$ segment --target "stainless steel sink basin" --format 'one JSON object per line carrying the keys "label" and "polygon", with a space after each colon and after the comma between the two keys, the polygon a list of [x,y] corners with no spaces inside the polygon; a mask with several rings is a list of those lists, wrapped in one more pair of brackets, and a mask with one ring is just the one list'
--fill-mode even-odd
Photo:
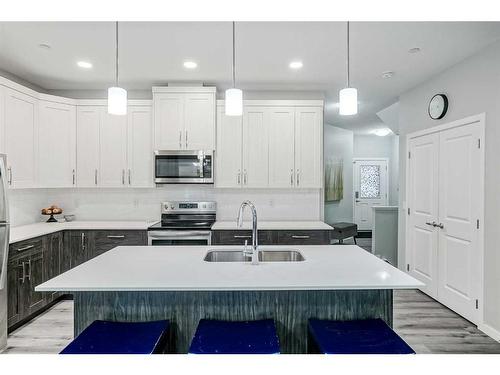
{"label": "stainless steel sink basin", "polygon": [[[259,253],[259,261],[264,262],[300,262],[306,260],[298,250],[261,250]],[[242,250],[238,250],[209,250],[204,259],[207,262],[251,262],[251,256],[246,256]]]}

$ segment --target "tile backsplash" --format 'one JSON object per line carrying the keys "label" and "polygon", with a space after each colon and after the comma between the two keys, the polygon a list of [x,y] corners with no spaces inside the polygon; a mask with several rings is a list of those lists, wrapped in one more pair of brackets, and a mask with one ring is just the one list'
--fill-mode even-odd
{"label": "tile backsplash", "polygon": [[243,200],[248,199],[255,203],[258,210],[259,220],[321,220],[323,215],[322,202],[322,190],[318,189],[291,190],[287,189],[255,189],[243,191],[239,189],[218,189],[204,185],[171,185],[161,188],[137,189],[22,189],[9,191],[10,213],[12,226],[22,225],[47,220],[39,214],[41,208],[54,204],[62,208],[66,214],[75,214],[77,220],[157,220],[160,216],[160,202],[170,200],[215,200],[218,206],[217,213],[218,220],[235,220],[239,206]]}

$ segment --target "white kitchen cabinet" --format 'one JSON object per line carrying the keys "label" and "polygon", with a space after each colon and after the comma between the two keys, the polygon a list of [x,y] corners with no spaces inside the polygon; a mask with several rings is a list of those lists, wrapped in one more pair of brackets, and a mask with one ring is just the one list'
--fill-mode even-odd
{"label": "white kitchen cabinet", "polygon": [[104,106],[101,110],[102,120],[100,124],[99,135],[99,145],[100,149],[99,156],[98,183],[99,187],[122,187],[126,185],[127,153],[127,116],[123,115],[112,115],[107,113],[107,110]]}
{"label": "white kitchen cabinet", "polygon": [[322,108],[314,107],[297,107],[295,110],[295,187],[300,188],[322,188],[322,151],[323,113]]}
{"label": "white kitchen cabinet", "polygon": [[213,150],[215,145],[215,87],[153,87],[154,124],[154,147],[158,150]]}
{"label": "white kitchen cabinet", "polygon": [[185,149],[184,124],[184,95],[164,93],[154,96],[154,123],[155,145],[155,149],[160,150],[178,150]]}
{"label": "white kitchen cabinet", "polygon": [[5,151],[8,156],[7,161],[8,167],[8,183],[11,188],[30,188],[36,186],[37,154],[38,118],[38,99],[7,87],[4,92],[4,112]]}
{"label": "white kitchen cabinet", "polygon": [[6,90],[4,86],[0,85],[0,153],[6,153],[5,146],[5,90]]}
{"label": "white kitchen cabinet", "polygon": [[129,187],[153,187],[153,148],[152,144],[153,138],[152,109],[150,105],[146,106],[128,106],[127,133],[127,183]]}
{"label": "white kitchen cabinet", "polygon": [[295,168],[294,164],[295,144],[295,107],[278,107],[276,108],[270,108],[269,144],[269,186],[277,188],[290,188],[295,186]]}
{"label": "white kitchen cabinet", "polygon": [[268,161],[269,157],[268,153],[269,147],[268,139],[269,119],[269,110],[265,107],[245,107],[243,113],[243,138],[242,150],[243,154],[242,173],[242,186],[252,188],[259,188],[268,187],[269,183],[268,166]]}
{"label": "white kitchen cabinet", "polygon": [[99,182],[98,175],[100,151],[99,138],[99,132],[102,120],[103,106],[83,106],[77,108],[77,187],[97,187]]}
{"label": "white kitchen cabinet", "polygon": [[238,188],[242,186],[242,116],[227,116],[225,115],[223,106],[217,106],[217,148],[215,158],[216,163],[215,174],[215,183],[217,187],[226,188]]}
{"label": "white kitchen cabinet", "polygon": [[213,94],[199,93],[194,94],[186,94],[184,108],[185,124],[184,133],[185,149],[190,150],[214,150],[215,140],[215,133],[214,129],[215,119],[215,98]]}
{"label": "white kitchen cabinet", "polygon": [[38,187],[58,188],[73,187],[76,183],[76,107],[72,105],[42,100],[39,103],[39,125],[38,148]]}

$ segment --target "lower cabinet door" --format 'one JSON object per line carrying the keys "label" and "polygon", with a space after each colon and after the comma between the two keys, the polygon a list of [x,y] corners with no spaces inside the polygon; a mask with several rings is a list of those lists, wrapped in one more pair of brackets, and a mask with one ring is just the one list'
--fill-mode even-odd
{"label": "lower cabinet door", "polygon": [[43,251],[32,255],[28,258],[26,281],[24,284],[23,292],[25,293],[24,299],[25,313],[23,312],[24,317],[25,316],[31,315],[40,309],[45,306],[45,293],[35,291],[35,287],[44,282],[44,256]]}
{"label": "lower cabinet door", "polygon": [[7,310],[8,326],[10,327],[16,323],[21,320],[21,309],[20,292],[22,280],[22,263],[19,262],[19,260],[9,261],[7,268],[7,281],[8,305]]}
{"label": "lower cabinet door", "polygon": [[89,259],[89,255],[91,252],[90,246],[91,244],[90,235],[89,231],[70,231],[69,234],[70,261],[70,268],[73,268],[83,263]]}
{"label": "lower cabinet door", "polygon": [[[58,233],[51,234],[46,237],[44,266],[45,266],[44,282],[58,276],[61,272],[61,258],[63,247],[63,236],[62,232],[56,232]],[[47,292],[46,295],[47,303],[50,303],[61,294],[57,292]]]}

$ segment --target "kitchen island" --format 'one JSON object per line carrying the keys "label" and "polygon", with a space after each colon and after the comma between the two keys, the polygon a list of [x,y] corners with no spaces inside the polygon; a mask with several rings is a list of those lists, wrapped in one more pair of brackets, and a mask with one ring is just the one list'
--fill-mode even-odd
{"label": "kitchen island", "polygon": [[[215,246],[175,247],[120,246],[38,286],[36,291],[61,291],[73,294],[75,303],[75,336],[96,319],[122,321],[140,321],[169,319],[174,326],[175,351],[185,353],[200,319],[248,320],[270,318],[275,319],[283,353],[307,353],[307,319],[312,318],[345,320],[380,317],[392,326],[392,290],[418,288],[422,283],[357,246],[328,246],[298,246],[293,248],[302,254],[304,261],[290,262],[261,262],[258,266],[247,262],[208,262],[203,259],[210,250],[234,250],[234,247]],[[260,250],[277,251],[286,248],[281,246],[261,246]]]}

